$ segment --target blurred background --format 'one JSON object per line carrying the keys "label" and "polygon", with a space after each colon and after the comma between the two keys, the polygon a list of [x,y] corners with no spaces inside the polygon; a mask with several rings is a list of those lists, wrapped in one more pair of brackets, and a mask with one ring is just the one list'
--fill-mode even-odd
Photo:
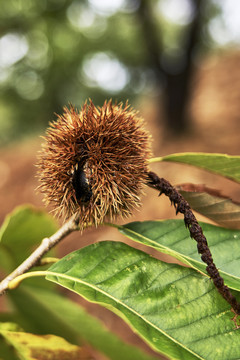
{"label": "blurred background", "polygon": [[[207,68],[202,74],[202,82],[208,71],[212,77],[212,69],[222,57],[222,69],[219,63],[217,79],[208,79],[212,87],[213,80],[218,81],[215,87],[229,87],[223,90],[227,99],[228,108],[222,116],[227,120],[227,113],[239,104],[229,104],[229,96],[232,101],[239,101],[239,94],[232,83],[237,81],[239,55],[238,50],[240,42],[240,6],[237,0],[111,0],[11,0],[7,1],[1,0],[0,27],[0,143],[3,145],[17,139],[42,132],[55,113],[61,112],[63,106],[70,103],[80,107],[89,96],[95,104],[101,105],[106,98],[121,101],[129,100],[132,105],[141,104],[150,108],[154,104],[157,108],[155,112],[159,125],[163,125],[168,132],[177,134],[193,128],[196,115],[191,113],[191,103],[196,85],[196,75],[204,64]],[[209,116],[209,103],[212,89],[205,88],[205,102],[202,117]],[[219,103],[212,106],[219,107],[224,99],[219,95]],[[206,64],[205,60],[214,54],[212,61]],[[234,72],[233,81],[227,82]],[[230,58],[224,59],[226,54],[231,54]],[[229,94],[233,86],[234,94]],[[227,64],[225,69],[223,61]]]}
{"label": "blurred background", "polygon": [[[61,113],[63,106],[70,104],[80,108],[89,97],[97,105],[102,105],[105,99],[121,102],[129,101],[146,121],[146,126],[153,135],[153,154],[157,156],[186,151],[220,152],[234,155],[239,153],[240,105],[240,5],[238,0],[73,0],[0,0],[0,147],[0,222],[15,205],[25,202],[41,204],[41,197],[36,194],[35,167],[37,152],[40,148],[40,135],[44,134],[49,121],[56,119],[56,113]],[[165,164],[152,166],[175,184],[183,181],[202,182],[207,180],[196,170]],[[214,177],[213,186],[217,184]]]}
{"label": "blurred background", "polygon": [[[57,117],[53,114],[62,112],[62,107],[70,103],[79,108],[90,97],[96,105],[102,105],[106,98],[119,102],[128,100],[146,120],[146,126],[153,135],[153,151],[155,156],[187,151],[218,152],[239,155],[240,125],[240,4],[238,0],[38,0],[0,0],[0,205],[0,223],[15,206],[27,202],[42,207],[41,194],[36,194],[35,163],[41,142],[40,138],[50,121]],[[164,163],[152,165],[153,170],[175,184],[187,182],[203,183],[210,187],[222,189],[225,195],[240,200],[239,187],[230,181],[187,166]],[[133,215],[130,221],[137,220],[176,217],[166,198],[158,198],[153,189],[148,189],[141,211]],[[91,229],[79,239],[79,234],[73,234],[59,246],[61,255],[97,240],[124,239],[112,229]],[[123,338],[142,347],[147,351],[152,351],[135,336],[125,324],[112,313],[81,300],[88,310],[103,319],[109,328],[119,332]]]}

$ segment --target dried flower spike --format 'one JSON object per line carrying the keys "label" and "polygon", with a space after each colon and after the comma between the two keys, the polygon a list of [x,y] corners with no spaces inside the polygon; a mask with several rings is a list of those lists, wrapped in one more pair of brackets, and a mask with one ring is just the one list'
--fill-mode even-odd
{"label": "dried flower spike", "polygon": [[94,222],[97,226],[107,216],[111,219],[118,215],[127,216],[131,214],[131,210],[139,206],[143,185],[147,180],[148,160],[151,155],[150,146],[150,136],[143,126],[143,122],[136,112],[126,104],[113,105],[111,101],[105,102],[102,108],[96,107],[90,100],[90,104],[86,102],[80,111],[75,110],[71,105],[70,109],[65,107],[63,115],[59,116],[57,120],[51,123],[46,133],[45,140],[40,153],[38,164],[38,175],[40,182],[39,188],[44,195],[44,203],[49,204],[54,204],[54,211],[61,216],[68,217],[77,212],[80,216],[80,227],[89,222]]}

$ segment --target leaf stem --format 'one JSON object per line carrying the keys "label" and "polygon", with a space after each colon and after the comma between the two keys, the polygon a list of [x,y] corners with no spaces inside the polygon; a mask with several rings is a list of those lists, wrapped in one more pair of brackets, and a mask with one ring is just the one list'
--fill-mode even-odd
{"label": "leaf stem", "polygon": [[25,273],[30,269],[39,263],[40,259],[51,249],[69,234],[74,231],[78,229],[79,218],[79,214],[75,214],[54,234],[48,238],[44,238],[41,243],[29,257],[21,264],[9,275],[0,283],[0,296],[9,288],[9,284],[12,280],[21,275]]}
{"label": "leaf stem", "polygon": [[8,283],[8,289],[12,289],[10,290],[17,288],[22,281],[28,278],[40,276],[46,276],[48,272],[46,271],[33,271],[31,272],[25,273],[20,275],[16,277]]}
{"label": "leaf stem", "polygon": [[100,225],[105,226],[107,226],[117,228],[118,230],[119,226],[119,225],[109,222],[104,222]]}
{"label": "leaf stem", "polygon": [[163,157],[157,157],[149,159],[148,163],[149,162],[150,163],[159,162],[163,161]]}
{"label": "leaf stem", "polygon": [[222,296],[231,306],[234,313],[240,315],[240,305],[235,298],[228,287],[224,283],[223,277],[222,279],[217,268],[213,261],[212,255],[208,245],[207,240],[203,233],[202,229],[192,211],[189,204],[177,190],[168,181],[163,178],[159,178],[153,171],[148,173],[149,180],[147,183],[147,185],[159,191],[160,191],[160,195],[164,193],[170,200],[176,209],[176,214],[181,213],[184,215],[185,226],[189,229],[190,235],[197,243],[198,253],[200,253],[202,261],[206,263],[207,265],[206,269],[214,284],[217,289]]}
{"label": "leaf stem", "polygon": [[42,259],[41,259],[38,264],[40,266],[44,266],[50,264],[57,263],[55,262],[59,261],[59,258],[53,257],[46,257]]}

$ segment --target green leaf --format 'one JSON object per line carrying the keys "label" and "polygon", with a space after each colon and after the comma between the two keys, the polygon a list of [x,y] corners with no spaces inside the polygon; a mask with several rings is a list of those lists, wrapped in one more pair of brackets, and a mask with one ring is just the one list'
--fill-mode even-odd
{"label": "green leaf", "polygon": [[[86,342],[99,351],[100,351],[113,360],[130,360],[134,359],[143,360],[154,360],[155,358],[149,355],[145,354],[141,351],[133,346],[126,344],[122,340],[112,333],[98,320],[86,312],[84,308],[79,305],[60,295],[48,290],[31,287],[21,286],[19,289],[9,292],[11,300],[21,316],[20,323],[26,330],[36,333],[51,333],[63,337],[72,343],[79,344],[79,336],[86,344]],[[28,305],[26,308],[26,302]]]}
{"label": "green leaf", "polygon": [[[64,338],[68,341],[77,344],[78,342],[78,338],[75,332],[71,328],[70,324],[62,318],[62,313],[57,314],[53,310],[57,301],[57,297],[51,301],[51,290],[40,288],[36,286],[28,286],[24,285],[15,290],[9,291],[8,295],[15,309],[16,322],[17,322],[28,332],[39,334],[45,334],[50,333]],[[48,301],[43,301],[40,295],[44,296],[46,293],[49,297]],[[35,280],[36,284],[40,279]]]}
{"label": "green leaf", "polygon": [[81,357],[81,350],[78,346],[70,344],[65,340],[59,337],[52,335],[42,335],[42,336],[18,331],[6,330],[5,324],[0,325],[0,335],[4,338],[6,342],[14,351],[18,357],[22,360],[29,360],[44,359],[55,360],[56,358],[63,359],[63,356],[72,360],[79,360]]}
{"label": "green leaf", "polygon": [[22,330],[19,326],[18,324],[11,322],[0,322],[0,331],[13,331],[17,332],[18,331],[22,331]]}
{"label": "green leaf", "polygon": [[187,360],[192,359],[227,360],[240,358],[240,331],[234,331],[234,324],[231,320],[232,314],[229,308],[229,304],[222,298],[208,278],[192,269],[173,264],[168,264],[153,258],[147,254],[122,243],[108,241],[94,244],[69,254],[49,269],[47,279],[57,283],[73,291],[91,301],[101,304],[115,312],[120,316],[142,337],[155,349],[173,359]]}
{"label": "green leaf", "polygon": [[[163,253],[169,254],[184,263],[202,272],[206,273],[206,266],[202,261],[197,251],[197,245],[195,241],[190,238],[189,231],[185,228],[183,220],[166,220],[164,221],[154,221],[134,222],[126,224],[122,226],[118,226],[119,231],[130,239],[152,247]],[[207,239],[215,263],[228,286],[236,290],[240,290],[240,264],[239,253],[240,231],[219,227],[201,222],[200,224]]]}
{"label": "green leaf", "polygon": [[29,205],[25,205],[16,208],[12,213],[7,216],[0,229],[0,259],[1,267],[8,271],[13,270],[19,264],[30,254],[33,249],[34,245],[39,244],[43,238],[52,235],[58,228],[55,220],[45,212]]}
{"label": "green leaf", "polygon": [[224,154],[210,153],[194,153],[188,152],[190,153],[178,153],[165,156],[161,158],[152,159],[152,162],[163,161],[172,162],[176,162],[195,166],[217,174],[221,175],[237,182],[240,182],[240,156],[232,156]]}
{"label": "green leaf", "polygon": [[188,202],[192,209],[219,224],[219,225],[234,229],[240,229],[240,205],[231,201],[231,199],[224,197],[218,192],[212,189],[210,189],[204,186],[191,184],[182,184],[177,187],[178,191],[182,194],[186,201]]}
{"label": "green leaf", "polygon": [[22,360],[15,354],[14,353],[14,349],[10,348],[2,336],[0,334],[0,360]]}

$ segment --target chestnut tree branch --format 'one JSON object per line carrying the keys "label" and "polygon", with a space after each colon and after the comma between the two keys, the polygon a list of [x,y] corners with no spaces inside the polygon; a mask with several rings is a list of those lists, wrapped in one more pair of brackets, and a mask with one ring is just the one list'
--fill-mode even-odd
{"label": "chestnut tree branch", "polygon": [[[230,304],[234,313],[240,315],[240,305],[228,287],[224,283],[223,277],[222,279],[217,268],[213,261],[212,255],[208,245],[207,240],[203,233],[202,229],[192,211],[189,204],[183,197],[168,181],[163,178],[159,178],[154,172],[149,172],[147,185],[159,191],[160,195],[164,193],[170,200],[176,209],[176,213],[182,213],[184,216],[184,221],[186,226],[189,230],[191,238],[196,239],[198,251],[201,255],[201,258],[207,265],[206,269],[215,286],[224,299]],[[69,234],[78,229],[79,218],[79,214],[75,214],[54,234],[48,238],[44,238],[40,244],[31,255],[0,283],[0,295],[4,293],[9,287],[9,283],[18,276],[23,274],[39,263],[42,257],[51,249]]]}
{"label": "chestnut tree branch", "polygon": [[185,226],[189,229],[190,235],[197,243],[198,254],[200,252],[202,261],[206,263],[207,265],[206,269],[214,284],[217,289],[222,296],[231,306],[234,313],[240,315],[240,305],[228,287],[224,283],[223,277],[222,279],[217,268],[213,261],[212,255],[210,250],[208,246],[207,240],[203,233],[202,229],[192,211],[189,204],[183,197],[168,181],[163,178],[159,178],[153,171],[148,173],[149,180],[147,183],[147,185],[159,191],[161,193],[158,195],[164,194],[168,197],[176,209],[176,214],[181,213],[184,215]]}
{"label": "chestnut tree branch", "polygon": [[8,288],[10,282],[18,276],[23,274],[39,263],[40,259],[51,249],[69,234],[74,231],[78,229],[79,215],[75,214],[54,234],[48,238],[44,238],[41,243],[27,259],[22,263],[10,274],[0,283],[0,295],[2,295]]}

